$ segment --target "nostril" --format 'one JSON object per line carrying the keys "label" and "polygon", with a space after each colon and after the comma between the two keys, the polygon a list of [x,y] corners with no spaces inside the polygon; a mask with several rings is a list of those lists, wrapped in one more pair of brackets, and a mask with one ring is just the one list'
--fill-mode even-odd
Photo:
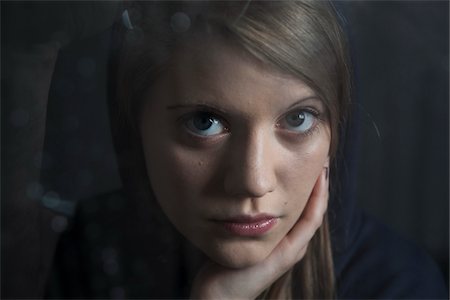
{"label": "nostril", "polygon": [[242,170],[239,172],[228,172],[225,179],[224,184],[225,191],[232,196],[236,196],[248,198],[259,198],[265,195],[274,191],[276,187],[276,178],[268,171],[262,173],[259,171],[257,172],[249,170]]}

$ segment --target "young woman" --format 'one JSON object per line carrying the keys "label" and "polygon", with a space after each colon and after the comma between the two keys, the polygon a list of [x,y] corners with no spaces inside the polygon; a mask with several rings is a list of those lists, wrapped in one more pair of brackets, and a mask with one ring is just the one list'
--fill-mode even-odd
{"label": "young woman", "polygon": [[253,298],[262,295],[272,298],[290,298],[293,285],[299,288],[301,298],[330,298],[334,296],[333,267],[327,220],[323,220],[328,201],[329,167],[334,167],[339,131],[344,125],[350,100],[349,89],[350,84],[345,42],[332,6],[325,2],[254,2],[169,3],[139,3],[127,11],[128,30],[122,48],[117,86],[118,90],[119,112],[125,112],[126,123],[131,129],[126,135],[135,137],[135,152],[129,160],[133,169],[145,166],[147,171],[141,173],[154,197],[144,197],[155,199],[169,219],[182,234],[210,258],[197,277],[192,292],[195,298]]}
{"label": "young woman", "polygon": [[[346,181],[342,168],[350,98],[350,73],[345,41],[333,3],[322,1],[261,1],[159,2],[127,1],[120,21],[115,25],[110,74],[110,119],[123,182],[123,190],[81,202],[71,229],[61,238],[54,262],[54,272],[47,291],[48,297],[105,298],[172,298],[235,299],[400,298],[431,298],[446,297],[440,275],[424,255],[349,206],[339,187]],[[52,69],[59,51],[55,46],[51,62],[46,69]],[[62,219],[52,218],[51,226],[59,231]],[[51,75],[41,79],[48,83]]]}

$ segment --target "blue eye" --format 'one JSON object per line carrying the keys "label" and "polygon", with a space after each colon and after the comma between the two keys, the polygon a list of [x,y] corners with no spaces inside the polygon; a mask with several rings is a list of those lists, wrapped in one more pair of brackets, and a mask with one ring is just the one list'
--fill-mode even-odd
{"label": "blue eye", "polygon": [[194,114],[186,120],[185,125],[188,129],[195,134],[203,136],[210,136],[219,134],[225,131],[225,127],[218,118],[214,116],[210,113],[204,112],[199,112]]}
{"label": "blue eye", "polygon": [[308,132],[314,125],[316,121],[317,115],[311,112],[304,110],[300,110],[287,114],[284,118],[282,122],[282,127],[288,130],[297,132],[304,133]]}

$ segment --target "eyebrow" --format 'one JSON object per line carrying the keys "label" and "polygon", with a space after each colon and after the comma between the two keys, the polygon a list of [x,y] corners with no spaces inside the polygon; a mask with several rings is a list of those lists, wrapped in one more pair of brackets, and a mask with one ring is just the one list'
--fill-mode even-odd
{"label": "eyebrow", "polygon": [[323,102],[319,97],[315,95],[312,95],[298,100],[289,106],[287,109],[288,110],[294,107],[299,104],[308,100],[313,100],[317,101],[321,103],[323,103]]}
{"label": "eyebrow", "polygon": [[166,106],[167,110],[185,109],[189,109],[196,108],[201,109],[212,110],[210,109],[223,113],[227,113],[227,110],[226,110],[215,105],[210,103],[194,103],[190,104],[177,104]]}
{"label": "eyebrow", "polygon": [[[190,104],[179,104],[169,105],[166,107],[168,110],[183,109],[192,108],[207,109],[211,109],[216,110],[223,113],[227,113],[227,110],[210,103],[194,103]],[[308,100],[314,100],[318,101],[322,103],[322,101],[319,97],[315,95],[312,95],[298,100],[290,105],[286,110],[288,110],[298,105],[299,104]]]}

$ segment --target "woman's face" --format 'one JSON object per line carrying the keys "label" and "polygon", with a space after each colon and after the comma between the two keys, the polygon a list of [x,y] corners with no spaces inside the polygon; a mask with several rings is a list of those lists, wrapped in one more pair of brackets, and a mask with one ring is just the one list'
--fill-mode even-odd
{"label": "woman's face", "polygon": [[140,127],[149,179],[154,193],[164,212],[179,231],[213,260],[227,267],[238,268],[252,265],[265,259],[297,221],[305,206],[323,167],[328,165],[328,154],[330,143],[330,129],[324,106],[311,89],[301,81],[270,68],[239,49],[220,41],[204,41],[200,46],[186,47],[175,56],[166,72],[157,81],[146,96],[140,116]]}

